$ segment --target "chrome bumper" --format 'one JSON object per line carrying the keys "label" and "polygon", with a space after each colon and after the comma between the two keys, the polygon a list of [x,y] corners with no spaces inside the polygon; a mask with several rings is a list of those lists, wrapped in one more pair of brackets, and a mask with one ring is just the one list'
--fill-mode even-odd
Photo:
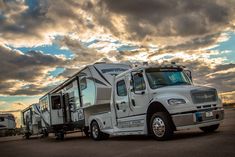
{"label": "chrome bumper", "polygon": [[218,124],[224,119],[224,110],[222,109],[215,109],[217,110],[199,111],[192,113],[188,113],[172,115],[172,119],[175,125],[177,131],[178,130],[191,128],[207,126]]}

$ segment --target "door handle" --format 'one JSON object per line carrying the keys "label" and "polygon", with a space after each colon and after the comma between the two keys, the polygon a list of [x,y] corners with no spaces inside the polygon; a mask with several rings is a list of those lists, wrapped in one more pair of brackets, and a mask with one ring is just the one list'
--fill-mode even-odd
{"label": "door handle", "polygon": [[132,101],[132,105],[135,106],[136,106],[135,101],[134,99],[130,100]]}
{"label": "door handle", "polygon": [[117,103],[116,106],[117,110],[119,110],[119,105]]}

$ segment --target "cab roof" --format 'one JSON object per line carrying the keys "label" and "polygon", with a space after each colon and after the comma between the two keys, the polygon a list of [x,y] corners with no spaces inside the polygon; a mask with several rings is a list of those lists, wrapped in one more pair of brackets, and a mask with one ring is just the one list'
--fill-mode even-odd
{"label": "cab roof", "polygon": [[181,65],[169,64],[158,65],[154,64],[156,65],[144,65],[138,66],[124,72],[119,74],[120,75],[115,76],[118,78],[122,76],[127,74],[128,73],[135,71],[144,70],[144,69],[153,68],[160,68],[158,69],[163,68],[171,68],[176,69],[180,68],[181,69],[185,69],[185,67]]}

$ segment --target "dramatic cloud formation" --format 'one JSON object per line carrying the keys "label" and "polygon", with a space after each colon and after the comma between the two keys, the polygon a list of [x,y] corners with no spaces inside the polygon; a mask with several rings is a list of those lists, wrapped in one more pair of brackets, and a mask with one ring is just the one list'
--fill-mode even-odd
{"label": "dramatic cloud formation", "polygon": [[[234,51],[230,52],[231,50],[226,51],[212,49],[229,40],[231,36],[228,32],[235,32],[235,0],[229,0],[129,0],[58,0],[54,1],[44,0],[0,0],[0,95],[41,95],[49,90],[84,66],[98,61],[117,62],[138,62],[147,61],[159,63],[165,60],[177,62],[186,66],[193,71],[195,83],[214,86],[229,99],[234,99],[235,83],[234,77],[235,67],[232,58]],[[51,47],[58,47],[57,51],[67,50],[73,54],[69,57],[64,53],[57,55],[54,54],[55,49],[51,50]],[[64,69],[55,75],[51,73],[57,72],[58,68]],[[33,50],[36,46],[41,46],[41,50]],[[30,50],[24,51],[19,48],[26,48]],[[44,46],[51,46],[47,50]]]}
{"label": "dramatic cloud formation", "polygon": [[[36,95],[41,93],[48,89],[48,83],[49,82],[52,82],[48,76],[48,72],[59,66],[64,65],[66,62],[64,58],[45,54],[41,52],[31,51],[25,54],[19,51],[10,48],[0,44],[0,56],[1,60],[0,65],[0,83],[1,81],[0,88],[0,95]],[[46,80],[48,81],[46,84],[45,81]]]}

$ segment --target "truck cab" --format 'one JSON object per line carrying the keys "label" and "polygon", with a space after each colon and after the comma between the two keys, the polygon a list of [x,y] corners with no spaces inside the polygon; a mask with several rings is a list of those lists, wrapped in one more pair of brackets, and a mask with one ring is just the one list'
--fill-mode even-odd
{"label": "truck cab", "polygon": [[175,130],[187,129],[197,127],[206,132],[210,132],[216,130],[219,126],[224,114],[221,101],[218,96],[217,90],[210,87],[194,85],[192,81],[191,72],[187,70],[182,66],[174,65],[165,65],[163,66],[141,66],[122,73],[118,75],[114,78],[112,92],[112,97],[110,105],[111,110],[107,113],[98,114],[94,115],[89,118],[91,134],[92,138],[96,140],[101,139],[110,135],[137,135],[141,134],[146,135],[151,135],[158,140],[163,140],[171,138]]}

